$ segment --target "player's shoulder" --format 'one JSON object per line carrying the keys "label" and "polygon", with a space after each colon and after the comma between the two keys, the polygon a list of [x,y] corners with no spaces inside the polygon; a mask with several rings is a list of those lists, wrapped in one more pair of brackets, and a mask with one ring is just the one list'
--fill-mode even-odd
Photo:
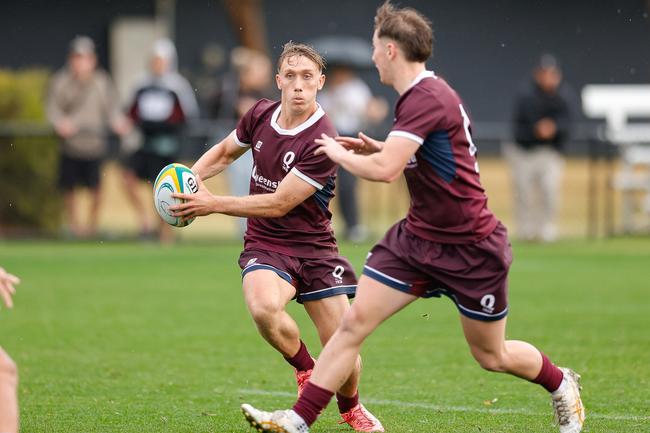
{"label": "player's shoulder", "polygon": [[262,98],[255,103],[251,109],[252,114],[257,117],[264,116],[265,114],[272,113],[280,105],[280,101],[275,101],[264,98]]}
{"label": "player's shoulder", "polygon": [[414,86],[413,91],[420,97],[429,98],[433,96],[435,100],[440,102],[443,104],[450,102],[454,103],[460,99],[457,93],[447,81],[441,76],[434,75],[434,76],[421,81],[418,85]]}
{"label": "player's shoulder", "polygon": [[311,134],[316,136],[316,138],[320,138],[320,134],[324,133],[330,136],[333,136],[337,134],[337,132],[333,122],[325,111],[322,116],[315,122],[313,130]]}

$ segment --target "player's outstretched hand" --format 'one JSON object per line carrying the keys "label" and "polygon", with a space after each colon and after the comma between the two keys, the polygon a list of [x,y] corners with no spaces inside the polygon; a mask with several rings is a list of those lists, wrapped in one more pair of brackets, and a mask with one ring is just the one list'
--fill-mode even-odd
{"label": "player's outstretched hand", "polygon": [[175,217],[182,217],[182,221],[186,221],[196,217],[210,214],[214,212],[213,208],[215,201],[215,197],[207,188],[199,176],[196,176],[196,180],[198,185],[198,191],[192,194],[176,193],[172,194],[172,197],[183,200],[185,202],[168,207]]}
{"label": "player's outstretched hand", "polygon": [[359,131],[358,138],[352,137],[337,136],[336,139],[341,145],[357,154],[367,155],[381,151],[383,147],[383,143],[368,136]]}
{"label": "player's outstretched hand", "polygon": [[12,297],[15,293],[15,289],[14,285],[20,283],[20,279],[12,274],[8,273],[0,266],[0,296],[8,309],[13,307]]}
{"label": "player's outstretched hand", "polygon": [[339,163],[343,157],[348,151],[342,144],[338,142],[333,138],[323,133],[320,139],[315,139],[314,141],[321,146],[314,151],[316,155],[324,153],[334,162]]}

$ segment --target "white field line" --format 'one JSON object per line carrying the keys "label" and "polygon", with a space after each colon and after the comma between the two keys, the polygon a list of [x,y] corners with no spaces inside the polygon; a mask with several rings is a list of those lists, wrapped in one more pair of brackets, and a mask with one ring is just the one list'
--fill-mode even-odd
{"label": "white field line", "polygon": [[[463,406],[449,406],[432,404],[420,402],[407,402],[396,400],[375,399],[369,398],[363,398],[363,402],[368,404],[400,407],[405,408],[409,407],[444,412],[479,413],[498,414],[518,414],[528,416],[542,416],[546,417],[551,416],[550,406],[548,412],[535,412],[523,409],[482,408]],[[624,421],[650,421],[650,416],[640,416],[621,414],[602,414],[591,412],[587,406],[587,419],[621,420]],[[295,393],[279,391],[267,391],[255,389],[239,389],[238,392],[242,394],[281,397],[296,397]]]}

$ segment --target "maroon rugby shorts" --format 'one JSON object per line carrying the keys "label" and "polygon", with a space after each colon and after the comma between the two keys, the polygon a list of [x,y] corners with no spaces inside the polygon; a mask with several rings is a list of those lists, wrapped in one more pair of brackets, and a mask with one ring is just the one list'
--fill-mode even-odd
{"label": "maroon rugby shorts", "polygon": [[440,243],[424,239],[413,234],[405,228],[405,220],[401,220],[390,229],[385,236],[370,252],[363,270],[363,274],[395,289],[424,298],[446,296],[453,300],[461,314],[473,319],[485,321],[495,321],[507,316],[508,306],[507,294],[508,286],[508,272],[512,259],[512,252],[506,229],[500,222],[490,235],[478,242],[467,244],[452,244]]}
{"label": "maroon rugby shorts", "polygon": [[273,271],[281,278],[293,285],[296,289],[296,300],[300,303],[322,299],[333,296],[344,294],[349,298],[353,298],[356,291],[357,279],[353,268],[347,259],[341,256],[318,258],[302,258],[290,256],[275,252],[257,249],[247,249],[242,252],[239,259],[239,264],[242,271],[242,277],[248,273],[260,269],[267,269]]}

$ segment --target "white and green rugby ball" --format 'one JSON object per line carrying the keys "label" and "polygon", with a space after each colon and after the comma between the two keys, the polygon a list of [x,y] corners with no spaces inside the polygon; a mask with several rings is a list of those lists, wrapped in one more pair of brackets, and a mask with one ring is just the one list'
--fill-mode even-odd
{"label": "white and green rugby ball", "polygon": [[173,216],[169,208],[170,206],[182,203],[182,200],[171,197],[173,193],[177,193],[192,194],[198,192],[198,184],[195,176],[191,170],[182,164],[177,163],[173,163],[168,165],[161,170],[154,183],[153,194],[155,209],[163,220],[170,225],[178,227],[183,227],[189,225],[194,219],[183,222],[180,217]]}

